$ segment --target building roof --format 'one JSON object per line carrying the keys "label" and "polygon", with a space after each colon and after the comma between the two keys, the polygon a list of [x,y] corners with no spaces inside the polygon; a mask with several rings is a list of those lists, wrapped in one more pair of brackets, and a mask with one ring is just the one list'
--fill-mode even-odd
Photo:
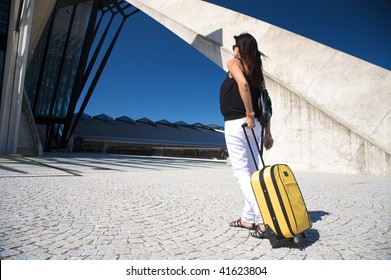
{"label": "building roof", "polygon": [[[103,114],[97,115],[92,117],[84,113],[73,134],[74,137],[81,137],[85,140],[89,141],[119,143],[154,146],[196,147],[203,148],[226,148],[223,128],[215,125],[206,125],[198,123],[192,124],[188,124],[182,121],[172,123],[164,119],[156,122],[154,122],[147,118],[143,118],[135,120],[127,116],[123,116],[115,119],[107,115]],[[75,119],[77,114],[74,114],[74,121]]]}

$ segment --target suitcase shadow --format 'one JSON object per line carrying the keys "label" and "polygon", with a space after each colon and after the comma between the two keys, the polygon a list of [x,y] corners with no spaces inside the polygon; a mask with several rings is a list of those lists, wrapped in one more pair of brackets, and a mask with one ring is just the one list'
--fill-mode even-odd
{"label": "suitcase shadow", "polygon": [[[306,248],[311,246],[319,240],[320,236],[319,231],[313,228],[311,228],[304,232],[304,237],[300,239],[299,244],[298,242],[297,246],[300,250],[304,250]],[[325,211],[319,210],[315,211],[309,211],[309,213],[312,223],[314,223],[318,221],[321,221],[325,216],[329,215],[329,213]]]}
{"label": "suitcase shadow", "polygon": [[[306,230],[303,234],[299,236],[299,241],[298,243],[294,243],[291,239],[284,239],[279,241],[278,244],[273,248],[295,248],[300,250],[304,250],[306,248],[311,246],[319,240],[320,236],[319,231],[313,228],[309,228],[311,229]],[[309,213],[312,223],[314,223],[323,219],[323,217],[328,215],[330,213],[320,210],[316,211],[309,211]]]}
{"label": "suitcase shadow", "polygon": [[329,215],[329,213],[321,210],[317,210],[319,211],[309,211],[309,214],[312,222],[314,223],[318,221],[322,220],[323,217]]}
{"label": "suitcase shadow", "polygon": [[314,229],[311,228],[305,232],[305,237],[301,239],[297,245],[300,250],[304,250],[306,248],[311,246],[319,240],[320,236],[318,230]]}

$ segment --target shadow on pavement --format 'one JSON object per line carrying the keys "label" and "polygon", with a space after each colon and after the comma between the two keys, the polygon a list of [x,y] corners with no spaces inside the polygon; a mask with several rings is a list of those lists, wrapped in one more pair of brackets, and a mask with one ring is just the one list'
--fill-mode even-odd
{"label": "shadow on pavement", "polygon": [[321,210],[317,210],[319,211],[309,211],[309,214],[312,222],[314,223],[318,221],[322,220],[323,217],[329,215],[329,213]]}
{"label": "shadow on pavement", "polygon": [[[275,245],[272,247],[276,249],[279,248],[296,248],[302,250],[303,250],[308,247],[311,246],[319,240],[320,236],[318,230],[311,228],[300,234],[297,238],[295,242],[293,238],[289,238],[282,239],[278,241],[277,245]],[[329,214],[330,213],[320,210],[318,211],[309,211],[309,214],[312,222],[314,223],[318,221],[322,220],[323,217]]]}

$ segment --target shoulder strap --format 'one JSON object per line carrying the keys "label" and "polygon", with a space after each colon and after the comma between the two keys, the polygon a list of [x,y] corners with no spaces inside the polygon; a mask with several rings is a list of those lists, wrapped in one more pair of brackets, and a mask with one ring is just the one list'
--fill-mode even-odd
{"label": "shoulder strap", "polygon": [[[260,90],[266,90],[265,80],[264,76],[263,71],[261,72],[262,78],[262,84],[260,86]],[[248,76],[248,72],[247,74],[246,69],[243,61],[239,58],[237,58],[240,62],[243,68],[243,72]]]}
{"label": "shoulder strap", "polygon": [[239,57],[238,59],[240,62],[243,68],[243,72],[247,75],[247,74],[244,63],[243,62]]}

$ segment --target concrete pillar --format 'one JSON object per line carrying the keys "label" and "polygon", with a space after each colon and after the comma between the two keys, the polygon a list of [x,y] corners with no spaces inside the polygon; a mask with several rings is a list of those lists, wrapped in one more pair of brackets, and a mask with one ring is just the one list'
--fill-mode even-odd
{"label": "concrete pillar", "polygon": [[274,112],[272,122],[275,147],[266,154],[268,164],[280,162],[289,163],[295,169],[345,173],[356,173],[386,175],[391,175],[391,71],[382,68],[270,24],[212,4],[198,0],[175,0],[165,1],[143,0],[126,0],[162,24],[225,70],[227,60],[232,57],[231,47],[234,42],[233,36],[246,31],[252,34],[257,40],[261,49],[268,57],[264,65],[267,78],[267,86],[273,102]]}
{"label": "concrete pillar", "polygon": [[8,37],[4,73],[1,101],[0,116],[0,154],[9,154],[16,153],[20,118],[22,101],[23,100],[24,80],[28,54],[29,40],[32,18],[32,13],[34,4],[34,0],[25,0],[23,6],[19,26],[17,26],[20,0],[11,1],[11,8],[8,32]]}

